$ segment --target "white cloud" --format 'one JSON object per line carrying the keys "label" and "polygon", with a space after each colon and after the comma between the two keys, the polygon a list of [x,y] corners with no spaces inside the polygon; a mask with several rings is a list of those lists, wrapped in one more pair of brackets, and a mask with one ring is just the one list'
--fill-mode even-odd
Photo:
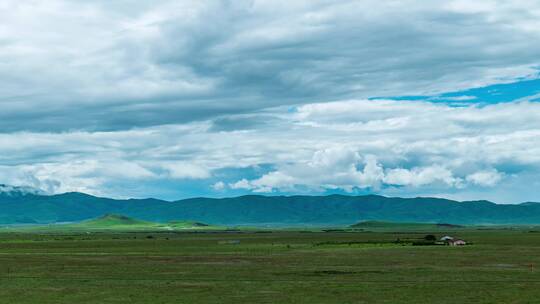
{"label": "white cloud", "polygon": [[160,167],[168,171],[168,177],[175,179],[202,179],[210,177],[210,172],[205,168],[188,162],[182,161],[184,162],[166,162],[160,163]]}
{"label": "white cloud", "polygon": [[461,96],[443,97],[434,97],[430,99],[433,100],[440,100],[457,101],[469,101],[479,99],[475,96],[465,95],[459,95]]}
{"label": "white cloud", "polygon": [[229,184],[229,187],[232,189],[245,189],[249,190],[253,188],[252,187],[250,183],[247,179],[242,179],[234,183]]}
{"label": "white cloud", "polygon": [[282,172],[276,171],[266,174],[260,178],[249,182],[251,189],[255,192],[270,192],[274,189],[278,189],[283,191],[290,190],[294,189],[295,178]]}
{"label": "white cloud", "polygon": [[[540,176],[540,105],[532,101],[538,94],[504,104],[486,105],[480,96],[473,101],[485,104],[456,107],[422,101],[366,100],[371,97],[417,95],[441,96],[452,91],[537,77],[540,64],[540,7],[536,2],[448,1],[443,5],[410,0],[397,2],[379,1],[218,1],[88,2],[57,0],[27,3],[8,0],[0,2],[0,56],[3,60],[0,72],[0,182],[32,185],[50,192],[81,191],[97,194],[129,196],[132,189],[155,183],[173,193],[179,183],[208,179],[215,184],[216,172],[253,169],[249,179],[235,173],[228,179],[218,176],[227,190],[264,192],[307,188],[313,191],[364,188],[399,195],[432,193],[454,195],[457,188],[464,194],[497,188],[497,196],[508,200],[535,199],[534,191],[512,191],[520,184]],[[430,98],[464,103],[476,97],[466,92],[462,96]]]}
{"label": "white cloud", "polygon": [[321,191],[325,189],[340,189],[351,191],[356,187],[386,192],[388,187],[400,187],[402,193],[428,193],[431,186],[440,191],[500,185],[497,175],[484,168],[492,168],[502,175],[522,176],[540,173],[540,103],[523,102],[482,106],[454,107],[426,102],[349,100],[337,102],[305,105],[291,112],[278,108],[248,117],[226,116],[232,119],[257,121],[257,115],[263,115],[265,124],[252,123],[248,129],[213,132],[212,121],[110,132],[21,133],[0,135],[0,182],[33,185],[52,192],[71,191],[111,194],[111,185],[120,180],[132,180],[135,185],[143,181],[204,179],[212,178],[217,170],[235,170],[269,164],[274,168],[253,179],[223,180],[232,190],[274,191],[306,188]]}
{"label": "white cloud", "polygon": [[401,168],[392,169],[388,169],[384,178],[384,182],[390,185],[403,186],[412,186],[417,187],[432,184],[437,182],[441,182],[450,187],[461,187],[462,180],[454,177],[452,171],[440,165],[435,165],[433,166],[420,168],[416,167],[409,170]]}
{"label": "white cloud", "polygon": [[226,187],[225,183],[223,181],[220,181],[216,182],[216,183],[212,185],[212,188],[217,191],[221,191],[225,189]]}
{"label": "white cloud", "polygon": [[481,186],[487,187],[491,187],[497,184],[501,181],[503,177],[501,173],[494,169],[490,170],[484,171],[479,171],[469,175],[466,178],[467,181],[475,184]]}
{"label": "white cloud", "polygon": [[[292,192],[300,190],[295,186],[306,186],[316,191],[332,189],[342,189],[350,193],[353,189],[370,189],[379,190],[383,186],[397,186],[420,187],[439,183],[448,188],[464,188],[464,178],[455,177],[452,171],[440,165],[435,165],[427,167],[416,167],[411,169],[395,168],[384,168],[373,155],[367,155],[361,162],[359,158],[349,158],[350,161],[340,166],[328,165],[328,163],[311,161],[305,164],[298,164],[294,166],[285,166],[277,171],[270,172],[257,179],[251,180],[243,179],[231,185],[233,189],[248,189],[257,192],[266,192],[279,191]],[[478,173],[467,176],[467,180],[477,185],[483,181],[482,185],[487,186],[484,173]],[[326,151],[316,151],[313,159],[319,159]],[[332,154],[339,159],[346,155],[347,151],[339,156],[334,149]],[[488,186],[494,186],[498,180],[489,180],[493,183]],[[358,169],[359,165],[363,165],[363,169]]]}
{"label": "white cloud", "polygon": [[[355,187],[385,192],[391,187],[399,187],[402,194],[411,193],[430,193],[430,188],[436,188],[439,193],[453,189],[467,190],[476,186],[483,187],[501,186],[496,174],[484,168],[492,168],[502,175],[523,176],[540,175],[540,103],[522,102],[482,106],[454,107],[426,102],[349,100],[337,102],[305,105],[291,112],[278,108],[248,117],[227,116],[234,120],[248,119],[256,122],[246,129],[213,132],[212,121],[110,132],[20,133],[0,135],[0,183],[32,185],[51,192],[78,191],[100,194],[116,195],[111,185],[119,181],[131,181],[134,185],[144,181],[205,179],[212,178],[217,170],[235,170],[269,164],[274,168],[253,179],[223,180],[233,190],[269,191],[299,189],[319,191],[326,189],[341,189],[352,192]],[[263,115],[266,123],[257,125],[257,115]]]}
{"label": "white cloud", "polygon": [[58,163],[31,164],[16,166],[0,166],[0,176],[2,176],[6,183],[17,185],[28,185],[42,190],[48,193],[58,193],[76,191],[99,195],[103,194],[102,189],[108,182],[118,179],[123,180],[141,181],[156,178],[156,174],[136,163],[127,162],[122,160],[108,161],[100,161],[88,159],[86,160],[76,160]]}

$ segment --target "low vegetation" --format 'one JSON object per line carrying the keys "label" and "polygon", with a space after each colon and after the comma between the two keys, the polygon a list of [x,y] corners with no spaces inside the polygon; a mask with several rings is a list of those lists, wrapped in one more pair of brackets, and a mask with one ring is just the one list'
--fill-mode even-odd
{"label": "low vegetation", "polygon": [[[0,233],[0,302],[8,303],[286,303],[534,303],[540,296],[540,272],[539,239],[536,228],[480,229],[469,227],[414,231],[409,224],[403,230],[394,224],[391,230],[373,231],[349,230],[324,232],[319,229],[290,231],[284,230],[266,230],[154,229],[157,224],[110,215],[92,221],[62,226],[62,230],[6,231]],[[433,235],[437,243],[442,236],[451,235],[473,242],[473,246],[414,246],[413,242],[433,242]],[[129,225],[137,230],[126,230]]]}
{"label": "low vegetation", "polygon": [[406,223],[396,222],[374,221],[363,221],[349,226],[353,228],[369,230],[385,230],[408,231],[441,231],[458,229],[462,228],[466,228],[466,226],[443,223]]}

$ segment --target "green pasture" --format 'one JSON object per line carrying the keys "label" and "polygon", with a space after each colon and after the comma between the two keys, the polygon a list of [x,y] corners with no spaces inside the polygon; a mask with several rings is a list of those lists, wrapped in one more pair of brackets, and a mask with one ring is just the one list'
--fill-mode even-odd
{"label": "green pasture", "polygon": [[[417,232],[393,226],[393,231],[272,231],[268,230],[226,231],[211,230],[130,232],[124,231],[46,231],[5,231],[0,234],[0,303],[474,303],[537,303],[540,295],[540,233],[531,228],[485,229],[468,228]],[[430,232],[438,237],[449,234],[466,240],[473,244],[461,247],[439,246],[412,246],[414,240],[420,240]]]}

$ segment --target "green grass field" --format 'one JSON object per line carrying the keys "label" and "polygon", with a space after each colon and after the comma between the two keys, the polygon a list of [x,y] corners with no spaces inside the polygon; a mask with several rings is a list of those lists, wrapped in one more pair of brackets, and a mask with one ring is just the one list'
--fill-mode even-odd
{"label": "green grass field", "polygon": [[445,234],[456,235],[474,244],[461,247],[437,246],[412,246],[411,242],[422,238],[427,232],[400,231],[398,226],[393,232],[387,227],[382,231],[337,232],[261,231],[123,232],[108,232],[52,231],[41,233],[24,231],[0,233],[0,303],[538,303],[540,296],[540,234],[525,228],[492,230],[461,229],[437,230],[432,233],[439,237]]}

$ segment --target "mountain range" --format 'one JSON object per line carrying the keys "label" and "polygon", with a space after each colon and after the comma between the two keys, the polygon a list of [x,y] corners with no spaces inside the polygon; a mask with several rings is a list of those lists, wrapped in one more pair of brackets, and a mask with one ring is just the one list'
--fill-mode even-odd
{"label": "mountain range", "polygon": [[320,196],[270,196],[250,195],[220,199],[210,198],[196,198],[173,201],[167,201],[155,199],[132,199],[122,200],[98,197],[82,193],[74,192],[55,195],[46,195],[30,189],[0,185],[0,220],[0,224],[16,224],[74,222],[82,221],[112,213],[125,215],[147,221],[166,222],[181,220],[199,221],[216,225],[295,226],[307,225],[312,226],[323,225],[327,226],[348,225],[362,221],[374,220],[383,221],[429,223],[476,224],[540,224],[540,203],[526,203],[511,205],[496,204],[488,201],[470,201],[462,202],[437,198],[394,198],[375,195],[355,196],[338,195]]}

